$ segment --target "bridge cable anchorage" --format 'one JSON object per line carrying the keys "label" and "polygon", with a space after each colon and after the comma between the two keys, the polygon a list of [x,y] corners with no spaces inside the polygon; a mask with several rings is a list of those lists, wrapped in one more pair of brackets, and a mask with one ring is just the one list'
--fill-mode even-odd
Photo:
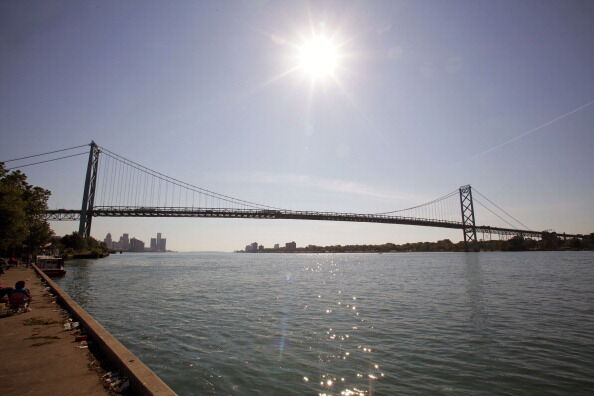
{"label": "bridge cable anchorage", "polygon": [[530,230],[530,227],[527,226],[519,220],[510,214],[502,208],[487,197],[475,188],[474,191],[476,192],[484,198],[489,202],[500,210],[512,219],[522,226],[527,230]]}
{"label": "bridge cable anchorage", "polygon": [[[230,203],[244,205],[254,208],[280,210],[284,210],[284,209],[267,205],[260,204],[245,200],[214,192],[210,190],[187,183],[149,168],[115,153],[103,147],[100,147],[102,153],[122,163],[127,166],[148,174],[153,177],[161,180],[166,183],[165,202],[166,207],[169,197],[169,186],[166,184],[171,184],[181,188],[183,188],[206,195],[214,199],[218,199]],[[174,192],[172,191],[172,200],[174,200]]]}
{"label": "bridge cable anchorage", "polygon": [[75,146],[67,148],[56,150],[38,154],[26,156],[18,158],[6,160],[4,161],[0,161],[5,163],[10,162],[37,157],[50,154],[66,151],[83,147],[88,146],[90,145],[88,144],[82,144],[84,145]]}
{"label": "bridge cable anchorage", "polygon": [[64,159],[88,154],[87,152],[83,152],[75,154],[74,154],[55,158],[47,160],[35,162],[9,168],[6,168],[7,171],[18,169],[26,167],[55,161]]}

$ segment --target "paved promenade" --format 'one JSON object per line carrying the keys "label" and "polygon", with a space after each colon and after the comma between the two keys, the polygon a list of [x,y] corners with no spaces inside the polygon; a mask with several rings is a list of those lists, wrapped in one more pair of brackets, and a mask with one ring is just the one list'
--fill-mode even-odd
{"label": "paved promenade", "polygon": [[109,394],[104,388],[97,373],[89,367],[93,359],[87,349],[81,349],[70,333],[64,330],[65,315],[58,305],[52,302],[51,298],[32,269],[14,268],[0,276],[0,285],[13,287],[17,280],[26,280],[26,286],[31,292],[33,299],[30,312],[18,314],[0,319],[0,393],[6,395],[40,396],[55,395],[65,396],[96,395],[104,396]]}

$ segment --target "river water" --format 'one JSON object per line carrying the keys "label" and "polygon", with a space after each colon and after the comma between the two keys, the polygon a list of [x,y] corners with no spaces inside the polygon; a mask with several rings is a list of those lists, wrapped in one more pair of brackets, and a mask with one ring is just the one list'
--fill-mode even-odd
{"label": "river water", "polygon": [[317,395],[514,394],[594,394],[594,252],[496,252],[486,253],[310,254],[117,254],[101,260],[80,260],[67,262],[67,276],[58,282],[68,293],[180,395]]}

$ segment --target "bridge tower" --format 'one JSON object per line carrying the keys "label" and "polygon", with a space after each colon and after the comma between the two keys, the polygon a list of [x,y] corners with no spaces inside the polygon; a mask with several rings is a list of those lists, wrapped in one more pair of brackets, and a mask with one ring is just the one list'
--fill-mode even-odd
{"label": "bridge tower", "polygon": [[465,250],[477,251],[479,250],[477,237],[476,234],[476,229],[473,203],[471,187],[470,184],[459,188],[463,230]]}
{"label": "bridge tower", "polygon": [[90,144],[90,148],[85,183],[84,188],[82,205],[80,214],[79,235],[86,237],[90,236],[92,217],[95,195],[100,151],[96,143],[93,140]]}

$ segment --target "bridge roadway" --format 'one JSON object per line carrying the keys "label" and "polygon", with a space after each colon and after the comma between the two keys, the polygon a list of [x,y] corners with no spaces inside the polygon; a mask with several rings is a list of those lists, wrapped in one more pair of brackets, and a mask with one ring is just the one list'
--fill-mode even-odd
{"label": "bridge roadway", "polygon": [[[331,212],[255,209],[172,207],[151,207],[105,206],[103,207],[94,207],[92,211],[92,217],[194,217],[219,218],[285,219],[335,221],[362,222],[410,225],[455,229],[463,229],[463,222],[373,214],[363,214]],[[476,231],[483,234],[511,236],[517,235],[527,237],[542,238],[543,231],[525,230],[486,226],[476,226]],[[53,221],[76,220],[80,218],[80,210],[57,209],[46,211],[47,219]],[[581,234],[557,234],[569,238],[575,237],[582,238]]]}

